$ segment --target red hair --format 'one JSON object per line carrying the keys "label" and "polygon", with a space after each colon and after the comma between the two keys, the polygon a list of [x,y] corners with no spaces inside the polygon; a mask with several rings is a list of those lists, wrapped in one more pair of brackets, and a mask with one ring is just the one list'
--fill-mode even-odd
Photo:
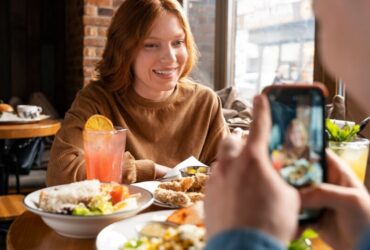
{"label": "red hair", "polygon": [[134,83],[135,78],[133,68],[133,64],[138,51],[144,40],[149,34],[155,19],[165,13],[172,13],[178,18],[185,34],[185,43],[188,53],[188,58],[183,71],[180,77],[180,81],[187,77],[196,63],[198,54],[192,33],[188,22],[184,14],[181,6],[177,0],[125,0],[115,13],[108,30],[107,41],[101,61],[98,64],[96,70],[98,74],[98,79],[112,91],[125,91],[130,85]]}

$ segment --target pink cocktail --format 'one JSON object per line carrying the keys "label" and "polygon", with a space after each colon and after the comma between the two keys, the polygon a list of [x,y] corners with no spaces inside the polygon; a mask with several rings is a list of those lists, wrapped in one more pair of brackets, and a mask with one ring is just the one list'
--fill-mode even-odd
{"label": "pink cocktail", "polygon": [[114,181],[121,184],[122,173],[123,159],[126,141],[127,129],[117,128],[115,130],[109,131],[83,130],[83,139],[85,154],[87,179],[97,179],[103,182],[107,182]]}

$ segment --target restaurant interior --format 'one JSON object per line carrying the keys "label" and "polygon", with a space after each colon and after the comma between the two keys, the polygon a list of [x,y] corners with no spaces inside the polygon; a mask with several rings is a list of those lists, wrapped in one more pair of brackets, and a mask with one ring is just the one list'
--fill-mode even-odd
{"label": "restaurant interior", "polygon": [[[47,187],[46,178],[54,138],[63,125],[66,113],[79,92],[97,78],[96,68],[102,57],[107,40],[108,28],[117,10],[125,0],[2,0],[0,11],[0,101],[14,108],[14,121],[4,115],[0,116],[0,249],[114,249],[123,242],[110,244],[109,230],[119,230],[112,225],[127,220],[125,226],[136,227],[144,222],[143,211],[174,218],[188,209],[175,214],[166,211],[179,206],[152,206],[152,193],[142,193],[137,201],[141,209],[133,213],[123,213],[120,217],[112,215],[109,223],[98,220],[89,222],[80,216],[68,220],[71,225],[63,226],[59,218],[46,215],[31,204],[40,190]],[[252,121],[253,97],[268,86],[322,83],[328,91],[326,106],[330,118],[360,123],[369,116],[350,94],[346,93],[346,84],[341,78],[330,75],[320,59],[318,32],[320,28],[311,9],[312,0],[178,0],[187,16],[199,54],[198,62],[190,74],[191,79],[215,92],[222,104],[222,113],[230,131],[248,132]],[[20,105],[27,105],[41,107],[35,119],[21,116]],[[93,228],[99,225],[99,231],[87,235],[72,236],[88,227]],[[370,128],[365,125],[360,135],[370,139]],[[363,180],[366,187],[370,187],[370,174],[368,170]],[[135,193],[143,186],[129,186],[126,192]],[[331,249],[322,242],[315,247],[306,249]],[[68,227],[74,233],[63,231],[62,227]]]}

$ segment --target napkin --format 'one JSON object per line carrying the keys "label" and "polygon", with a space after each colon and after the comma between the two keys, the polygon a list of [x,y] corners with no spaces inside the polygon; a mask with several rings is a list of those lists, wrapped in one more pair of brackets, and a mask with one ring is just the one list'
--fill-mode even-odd
{"label": "napkin", "polygon": [[193,156],[191,156],[185,160],[181,162],[168,172],[167,173],[163,178],[167,178],[176,177],[180,175],[180,171],[179,170],[186,167],[193,166],[206,166],[206,165],[198,160]]}

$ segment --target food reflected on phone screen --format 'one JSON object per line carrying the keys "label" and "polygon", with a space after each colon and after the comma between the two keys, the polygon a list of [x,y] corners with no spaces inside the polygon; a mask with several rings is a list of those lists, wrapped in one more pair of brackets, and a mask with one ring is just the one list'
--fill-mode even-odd
{"label": "food reflected on phone screen", "polygon": [[[290,184],[296,187],[302,187],[323,182],[324,176],[322,164],[324,147],[323,128],[324,130],[322,97],[320,95],[310,94],[303,94],[291,96],[287,95],[279,97],[270,97],[273,123],[270,146],[271,157],[273,165],[280,173],[283,178]],[[314,90],[309,92],[315,93]]]}

